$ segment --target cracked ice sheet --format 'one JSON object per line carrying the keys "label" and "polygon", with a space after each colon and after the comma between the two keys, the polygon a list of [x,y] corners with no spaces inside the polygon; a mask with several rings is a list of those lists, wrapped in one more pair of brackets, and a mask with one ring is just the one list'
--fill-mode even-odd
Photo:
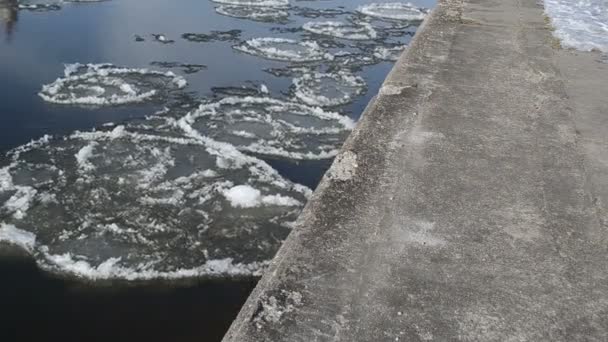
{"label": "cracked ice sheet", "polygon": [[243,276],[255,275],[274,255],[307,200],[310,190],[284,179],[265,163],[244,155],[231,146],[203,137],[197,140],[141,134],[118,125],[114,130],[76,133],[69,137],[54,139],[47,137],[15,149],[8,154],[9,164],[0,167],[0,240],[20,246],[31,253],[41,267],[55,273],[95,280]]}
{"label": "cracked ice sheet", "polygon": [[351,118],[316,107],[265,97],[228,97],[213,103],[201,105],[198,109],[175,121],[173,125],[180,128],[189,136],[196,139],[208,136],[216,140],[229,143],[241,151],[261,155],[304,160],[326,159],[335,156],[346,138],[355,125]]}
{"label": "cracked ice sheet", "polygon": [[188,84],[184,78],[176,75],[172,72],[161,72],[138,68],[123,68],[114,66],[110,64],[85,64],[76,63],[65,65],[64,77],[58,79],[52,83],[43,86],[38,95],[47,102],[69,105],[89,105],[93,106],[118,105],[138,103],[166,98],[169,92],[183,88]]}

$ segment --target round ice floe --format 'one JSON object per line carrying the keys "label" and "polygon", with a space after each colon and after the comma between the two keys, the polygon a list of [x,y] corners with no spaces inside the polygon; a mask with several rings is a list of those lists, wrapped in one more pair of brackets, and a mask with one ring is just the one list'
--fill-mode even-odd
{"label": "round ice floe", "polygon": [[373,52],[374,57],[381,60],[390,61],[397,61],[405,49],[405,46],[385,47],[381,46],[374,48],[374,54]]}
{"label": "round ice floe", "polygon": [[277,60],[295,62],[311,62],[325,60],[332,60],[333,56],[321,48],[316,42],[308,41],[298,41],[290,39],[278,38],[255,38],[233,47],[242,52],[270,59]]}
{"label": "round ice floe", "polygon": [[355,97],[362,94],[366,88],[366,83],[362,78],[344,71],[333,73],[308,73],[294,79],[293,82],[295,89],[295,96],[304,103],[314,106],[336,106],[346,104],[353,101]]}
{"label": "round ice floe", "polygon": [[77,63],[65,65],[65,76],[48,85],[44,85],[39,95],[46,101],[61,104],[96,105],[115,105],[141,102],[165,96],[167,92],[185,87],[187,83],[185,79],[170,72],[159,72],[146,69],[120,68],[109,64],[89,64],[85,65]]}
{"label": "round ice floe", "polygon": [[277,7],[283,7],[289,5],[289,0],[211,0],[217,3],[229,5],[246,6],[256,6]]}
{"label": "round ice floe", "polygon": [[354,125],[353,121],[349,118],[336,113],[325,111],[321,109],[265,97],[229,97],[214,103],[201,105],[198,109],[181,118],[176,124],[190,136],[194,138],[209,136],[216,140],[226,142],[236,146],[239,150],[257,154],[290,158],[295,159],[321,159],[330,158],[336,155],[339,148]]}
{"label": "round ice floe", "polygon": [[310,32],[321,35],[326,35],[338,38],[353,40],[369,40],[377,38],[377,33],[371,25],[367,23],[361,23],[357,25],[334,21],[326,21],[324,22],[309,22],[303,25],[303,29]]}
{"label": "round ice floe", "polygon": [[0,169],[0,240],[21,246],[31,253],[42,267],[53,272],[93,279],[137,279],[251,275],[272,258],[306,201],[309,191],[282,178],[267,164],[238,152],[234,147],[205,138],[194,140],[146,135],[129,131],[119,125],[112,131],[80,133],[61,139],[46,138],[19,148],[9,153],[9,164]]}
{"label": "round ice floe", "polygon": [[215,8],[217,13],[223,15],[236,18],[265,22],[284,22],[288,18],[289,14],[286,10],[280,9],[273,7],[251,6],[242,6],[222,5]]}
{"label": "round ice floe", "polygon": [[374,3],[361,6],[357,9],[360,13],[370,16],[384,19],[401,20],[416,21],[423,20],[426,15],[426,11],[415,6],[410,3]]}

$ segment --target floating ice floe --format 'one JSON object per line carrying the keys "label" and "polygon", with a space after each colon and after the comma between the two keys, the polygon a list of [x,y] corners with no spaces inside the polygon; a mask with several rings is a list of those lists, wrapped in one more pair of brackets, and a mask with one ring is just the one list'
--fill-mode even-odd
{"label": "floating ice floe", "polygon": [[311,190],[283,179],[271,167],[255,158],[244,155],[231,146],[200,136],[196,139],[163,137],[140,133],[118,126],[112,130],[73,134],[69,137],[54,139],[47,137],[11,151],[8,155],[8,163],[0,167],[0,242],[14,244],[31,253],[41,267],[52,272],[94,280],[109,279],[140,279],[255,275],[272,257],[288,233],[306,201]]}
{"label": "floating ice floe", "polygon": [[227,5],[248,6],[276,7],[284,7],[289,6],[289,0],[211,0],[214,2]]}
{"label": "floating ice floe", "polygon": [[297,16],[309,18],[317,18],[321,17],[326,18],[334,18],[341,15],[349,14],[350,12],[340,9],[330,9],[332,8],[324,9],[320,9],[304,7],[292,7],[291,9]]}
{"label": "floating ice floe", "polygon": [[172,72],[159,72],[146,69],[124,68],[114,66],[110,64],[85,64],[76,63],[65,65],[65,76],[48,85],[43,85],[40,95],[45,101],[60,104],[95,105],[115,105],[142,102],[165,96],[170,91],[183,88],[188,84],[183,77],[176,75]]}
{"label": "floating ice floe", "polygon": [[379,46],[374,49],[373,54],[375,58],[382,60],[389,61],[397,61],[405,49],[405,46],[401,46],[389,47]]}
{"label": "floating ice floe", "polygon": [[170,62],[154,61],[149,64],[152,66],[163,68],[181,68],[184,73],[189,74],[193,74],[201,71],[208,67],[202,64],[181,63],[175,62]]}
{"label": "floating ice floe", "polygon": [[162,34],[152,34],[152,36],[154,39],[156,41],[160,43],[167,44],[171,44],[175,42],[175,41],[168,38],[167,37],[166,35]]}
{"label": "floating ice floe", "polygon": [[398,3],[374,3],[361,6],[356,10],[361,13],[373,17],[384,19],[396,20],[419,21],[424,19],[426,15],[426,10],[417,7],[409,3]]}
{"label": "floating ice floe", "polygon": [[269,59],[294,62],[312,62],[326,60],[333,60],[333,56],[320,47],[316,42],[310,41],[298,41],[290,39],[280,38],[255,38],[234,46],[236,50],[253,55]]}
{"label": "floating ice floe", "polygon": [[88,3],[109,1],[111,0],[22,0],[18,2],[18,8],[22,10],[39,11],[49,11],[60,10],[63,3]]}
{"label": "floating ice floe", "polygon": [[233,41],[238,40],[242,32],[241,30],[238,30],[234,30],[224,31],[212,31],[208,34],[200,33],[186,33],[182,34],[182,38],[189,41],[196,42],[202,42],[225,41]]}
{"label": "floating ice floe", "polygon": [[18,1],[18,7],[20,10],[37,11],[53,11],[61,9],[61,1],[56,1],[34,0],[29,0],[25,1]]}
{"label": "floating ice floe", "polygon": [[545,11],[551,19],[552,23],[555,28],[554,35],[561,40],[563,46],[583,51],[598,50],[604,52],[608,52],[608,3],[604,0],[545,0]]}
{"label": "floating ice floe", "polygon": [[354,122],[349,118],[338,113],[328,112],[316,107],[311,107],[296,103],[283,101],[266,97],[228,97],[213,103],[201,105],[197,110],[190,113],[177,121],[176,125],[191,137],[197,139],[208,136],[216,140],[229,143],[242,151],[262,155],[274,156],[295,159],[324,159],[334,157],[350,131],[354,126]]}
{"label": "floating ice floe", "polygon": [[286,10],[274,7],[250,6],[242,6],[222,5],[215,8],[215,11],[219,14],[226,16],[242,19],[246,19],[263,22],[285,22],[289,16],[289,14]]}
{"label": "floating ice floe", "polygon": [[301,101],[309,105],[326,107],[343,105],[352,102],[356,96],[362,95],[366,88],[366,83],[362,78],[345,71],[340,71],[333,73],[321,73],[313,72],[307,73],[293,80],[293,84],[295,88],[294,95]]}
{"label": "floating ice floe", "polygon": [[327,21],[323,22],[309,22],[303,25],[303,29],[310,32],[321,35],[325,35],[343,39],[356,40],[371,40],[377,38],[377,33],[371,25],[367,23],[354,24],[350,24],[342,22],[332,21]]}

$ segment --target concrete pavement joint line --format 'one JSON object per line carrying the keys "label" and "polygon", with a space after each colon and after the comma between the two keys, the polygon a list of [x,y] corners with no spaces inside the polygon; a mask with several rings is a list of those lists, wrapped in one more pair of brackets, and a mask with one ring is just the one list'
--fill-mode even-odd
{"label": "concrete pavement joint line", "polygon": [[[392,70],[376,98],[371,102],[270,267],[224,338],[225,342],[288,341],[608,341],[608,212],[608,151],[605,133],[608,128],[608,99],[599,91],[608,85],[608,72],[595,55],[583,58],[551,47],[551,31],[546,27],[528,27],[543,23],[542,10],[533,0],[443,0],[426,19],[407,52]],[[468,20],[481,21],[480,25],[467,24]]]}

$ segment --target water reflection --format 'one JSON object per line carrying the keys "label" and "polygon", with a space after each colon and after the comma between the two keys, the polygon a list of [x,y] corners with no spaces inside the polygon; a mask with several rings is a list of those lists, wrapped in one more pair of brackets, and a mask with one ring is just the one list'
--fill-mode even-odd
{"label": "water reflection", "polygon": [[4,29],[6,36],[7,41],[11,41],[13,31],[18,20],[18,5],[17,0],[0,0],[0,19],[3,23]]}

